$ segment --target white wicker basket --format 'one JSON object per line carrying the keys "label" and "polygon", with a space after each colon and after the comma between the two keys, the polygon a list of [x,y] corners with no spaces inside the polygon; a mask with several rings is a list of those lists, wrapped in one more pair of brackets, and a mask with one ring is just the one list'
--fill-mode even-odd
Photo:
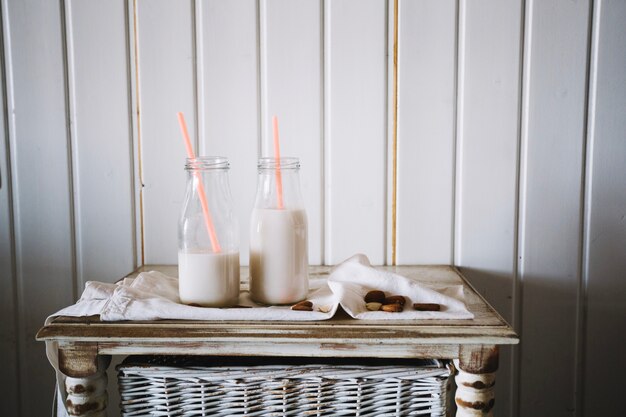
{"label": "white wicker basket", "polygon": [[446,416],[448,381],[452,371],[438,361],[418,366],[367,366],[345,365],[292,365],[208,367],[204,366],[167,366],[139,363],[135,360],[118,366],[122,416],[129,416],[371,416]]}

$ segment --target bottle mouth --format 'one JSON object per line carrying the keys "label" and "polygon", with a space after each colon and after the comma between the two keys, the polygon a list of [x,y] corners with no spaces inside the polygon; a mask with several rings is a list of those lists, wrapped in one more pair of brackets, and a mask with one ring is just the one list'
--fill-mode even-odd
{"label": "bottle mouth", "polygon": [[300,165],[299,158],[295,157],[282,157],[278,159],[271,157],[263,157],[259,158],[257,167],[261,170],[264,169],[275,169],[280,167],[281,170],[290,169],[299,169]]}
{"label": "bottle mouth", "polygon": [[220,170],[229,169],[230,165],[228,160],[226,157],[216,156],[202,156],[194,158],[186,158],[185,170]]}

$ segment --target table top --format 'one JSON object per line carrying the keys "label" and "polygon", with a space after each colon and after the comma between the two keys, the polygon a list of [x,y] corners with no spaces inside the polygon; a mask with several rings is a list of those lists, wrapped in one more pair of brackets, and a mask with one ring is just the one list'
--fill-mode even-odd
{"label": "table top", "polygon": [[[97,317],[58,317],[38,332],[37,340],[60,342],[60,346],[88,344],[96,347],[98,354],[190,354],[217,355],[351,357],[425,357],[456,358],[461,345],[492,345],[515,344],[520,341],[512,328],[478,293],[467,281],[456,267],[448,266],[389,266],[379,268],[416,279],[426,284],[463,285],[466,305],[476,318],[469,320],[392,320],[378,321],[353,319],[341,310],[330,320],[309,322],[189,321],[175,320],[103,322]],[[146,265],[128,276],[134,276],[143,271],[158,270],[172,276],[178,275],[176,266]],[[319,278],[329,274],[330,266],[311,266],[310,276]],[[241,268],[242,288],[247,286],[248,268]]]}

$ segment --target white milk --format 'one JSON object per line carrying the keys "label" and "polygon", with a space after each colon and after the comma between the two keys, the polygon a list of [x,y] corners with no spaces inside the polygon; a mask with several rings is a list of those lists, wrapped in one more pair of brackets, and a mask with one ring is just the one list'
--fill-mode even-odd
{"label": "white milk", "polygon": [[188,304],[195,304],[207,307],[220,307],[236,305],[238,303],[240,278],[239,269],[239,252],[213,253],[197,251],[179,251],[178,255],[179,275],[179,291],[181,302]]}
{"label": "white milk", "polygon": [[291,304],[305,299],[308,292],[308,259],[307,236],[307,218],[304,210],[274,209],[255,209],[252,214],[250,244],[250,295],[253,300],[267,304]]}

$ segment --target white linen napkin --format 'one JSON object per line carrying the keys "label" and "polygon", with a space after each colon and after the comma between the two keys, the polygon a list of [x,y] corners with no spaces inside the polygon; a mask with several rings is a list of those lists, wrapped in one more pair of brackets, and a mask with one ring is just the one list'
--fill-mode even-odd
{"label": "white linen napkin", "polygon": [[[471,319],[475,316],[467,309],[463,301],[464,297],[462,285],[442,286],[435,289],[426,287],[416,281],[394,273],[373,268],[367,257],[361,254],[357,254],[340,264],[332,270],[328,280],[328,284],[331,290],[338,298],[343,309],[351,316],[356,319],[379,320],[408,320],[431,319]],[[388,295],[403,295],[407,301],[405,309],[400,313],[390,313],[382,311],[367,311],[363,297],[371,290],[379,290],[384,292]],[[441,306],[441,311],[417,311],[412,308],[412,303],[435,303]]]}
{"label": "white linen napkin", "polygon": [[238,305],[242,307],[228,308],[215,308],[197,307],[186,305],[180,302],[178,290],[178,279],[167,276],[159,272],[153,271],[139,274],[137,278],[128,286],[118,286],[101,313],[101,320],[107,321],[128,320],[146,320],[169,319],[198,320],[235,320],[258,321],[298,321],[325,320],[331,318],[335,313],[338,307],[338,300],[325,283],[314,279],[310,284],[310,291],[307,299],[313,303],[313,312],[291,310],[290,306],[265,306],[255,303],[250,299],[248,291],[241,291]]}
{"label": "white linen napkin", "polygon": [[134,280],[128,278],[117,284],[108,284],[91,281],[87,282],[85,290],[77,303],[63,309],[51,316],[81,316],[100,315],[101,321],[142,320],[175,319],[188,320],[234,320],[257,321],[312,321],[329,319],[335,314],[339,304],[337,297],[331,291],[324,279],[311,279],[310,284],[310,291],[307,299],[313,303],[313,311],[292,311],[289,306],[264,306],[253,302],[250,298],[248,291],[242,291],[238,302],[239,308],[210,308],[185,305],[180,302],[178,290],[178,279],[157,271],[141,272]]}

